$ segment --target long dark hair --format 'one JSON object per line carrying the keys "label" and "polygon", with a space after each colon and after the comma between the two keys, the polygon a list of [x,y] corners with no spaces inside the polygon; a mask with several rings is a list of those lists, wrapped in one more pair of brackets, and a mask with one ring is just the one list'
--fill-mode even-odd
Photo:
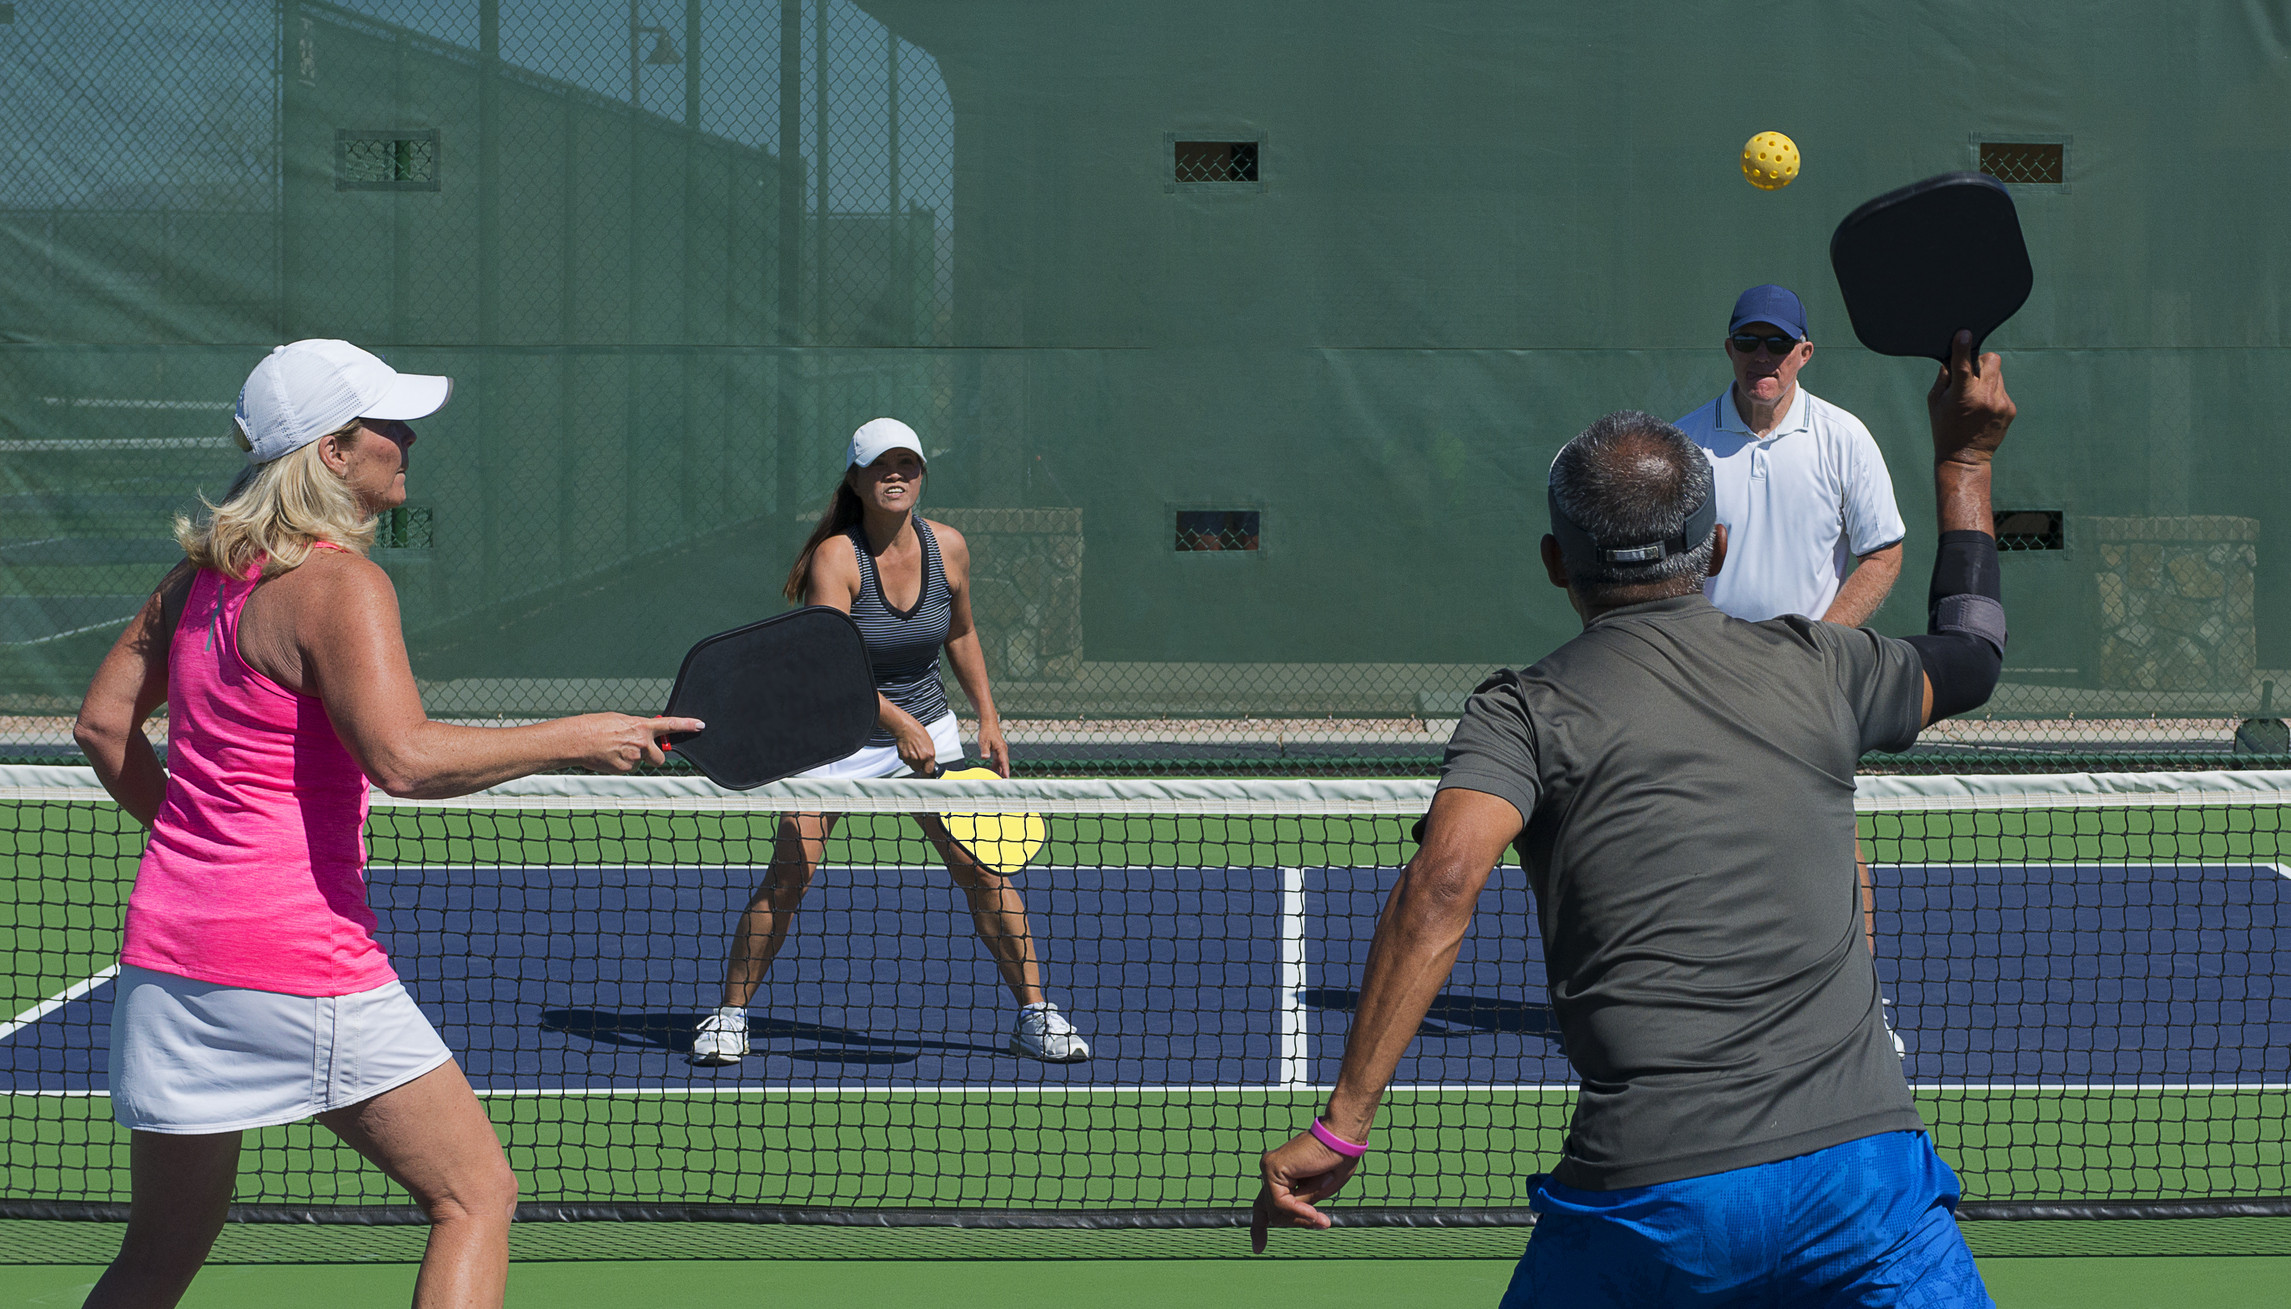
{"label": "long dark hair", "polygon": [[863,503],[846,478],[840,481],[827,507],[799,553],[783,586],[783,595],[789,602],[802,603],[806,598],[811,565],[817,549],[825,540],[842,533],[863,521]]}

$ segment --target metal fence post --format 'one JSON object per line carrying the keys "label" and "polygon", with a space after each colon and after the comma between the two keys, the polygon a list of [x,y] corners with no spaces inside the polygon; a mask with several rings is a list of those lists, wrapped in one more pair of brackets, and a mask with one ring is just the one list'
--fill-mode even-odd
{"label": "metal fence post", "polygon": [[480,0],[479,123],[477,194],[478,236],[478,348],[472,367],[477,385],[478,430],[476,444],[481,566],[476,588],[489,603],[495,598],[499,576],[498,493],[493,459],[492,388],[483,384],[492,353],[499,343],[500,241],[500,39],[499,0]]}
{"label": "metal fence post", "polygon": [[799,448],[796,434],[799,421],[797,394],[800,366],[794,351],[801,338],[801,267],[806,172],[802,160],[802,65],[803,0],[781,0],[779,29],[778,232],[778,309],[773,338],[778,347],[775,439],[780,526],[784,536],[796,519],[798,504]]}

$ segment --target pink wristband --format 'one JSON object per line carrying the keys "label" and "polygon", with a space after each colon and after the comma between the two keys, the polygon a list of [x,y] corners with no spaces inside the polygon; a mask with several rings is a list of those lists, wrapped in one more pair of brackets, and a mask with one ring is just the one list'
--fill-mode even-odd
{"label": "pink wristband", "polygon": [[1339,1154],[1348,1158],[1359,1159],[1368,1152],[1368,1145],[1349,1141],[1337,1135],[1317,1117],[1312,1122],[1310,1133],[1321,1143]]}

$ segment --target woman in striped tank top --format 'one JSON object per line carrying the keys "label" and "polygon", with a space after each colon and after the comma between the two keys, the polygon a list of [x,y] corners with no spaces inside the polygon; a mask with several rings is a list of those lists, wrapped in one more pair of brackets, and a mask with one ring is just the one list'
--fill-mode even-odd
{"label": "woman in striped tank top", "polygon": [[[853,755],[803,774],[824,777],[883,777],[930,773],[961,756],[956,720],[947,702],[937,666],[942,648],[980,718],[978,749],[1006,777],[1010,766],[969,605],[969,550],[961,533],[915,514],[927,461],[914,431],[896,419],[878,418],[857,429],[847,452],[847,468],[831,505],[799,555],[783,590],[788,599],[850,612],[864,637],[880,697],[875,737]],[[822,859],[836,814],[793,814],[780,820],[772,864],[735,929],[719,1008],[700,1023],[691,1060],[704,1065],[732,1064],[748,1052],[747,1007],[785,939],[789,924]],[[917,817],[966,899],[979,935],[1019,1007],[1010,1040],[1012,1052],[1049,1063],[1087,1060],[1090,1047],[1045,995],[1023,896],[1012,880],[978,864],[933,815]]]}

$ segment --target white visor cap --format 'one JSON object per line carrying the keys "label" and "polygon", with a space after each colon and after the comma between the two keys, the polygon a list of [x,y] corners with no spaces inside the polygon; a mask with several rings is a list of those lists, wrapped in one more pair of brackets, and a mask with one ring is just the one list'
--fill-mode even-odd
{"label": "white visor cap", "polygon": [[867,467],[887,452],[896,449],[907,449],[928,464],[918,435],[906,424],[894,418],[880,417],[865,423],[854,432],[848,451],[847,467]]}
{"label": "white visor cap", "polygon": [[277,347],[251,372],[238,397],[234,418],[250,444],[249,463],[265,463],[292,452],[360,418],[407,421],[424,418],[440,410],[450,397],[453,382],[445,376],[400,374],[372,353],[340,339],[306,339]]}

